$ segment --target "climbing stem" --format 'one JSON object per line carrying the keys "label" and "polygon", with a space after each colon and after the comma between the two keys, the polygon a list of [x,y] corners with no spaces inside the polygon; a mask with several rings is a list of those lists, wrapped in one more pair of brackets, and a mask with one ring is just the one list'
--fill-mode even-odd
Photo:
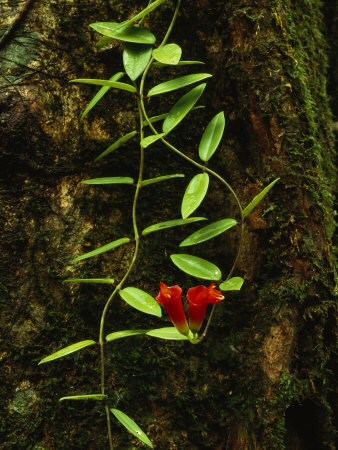
{"label": "climbing stem", "polygon": [[[137,259],[139,247],[139,237],[136,214],[137,203],[143,175],[144,163],[144,149],[142,145],[140,145],[140,157],[138,178],[135,191],[132,208],[132,221],[134,233],[134,247],[132,259],[128,268],[125,274],[108,299],[106,303],[101,316],[99,336],[100,354],[100,369],[101,375],[100,388],[101,394],[105,394],[105,365],[104,342],[104,328],[106,315],[110,305],[115,296],[123,286],[130,273],[134,266]],[[106,403],[105,407],[107,423],[108,436],[110,448],[112,450],[113,448],[110,419],[110,414],[108,404]],[[140,142],[142,141],[144,133],[143,132],[143,122],[144,120],[139,98],[140,98],[138,93],[137,97],[140,125]]]}

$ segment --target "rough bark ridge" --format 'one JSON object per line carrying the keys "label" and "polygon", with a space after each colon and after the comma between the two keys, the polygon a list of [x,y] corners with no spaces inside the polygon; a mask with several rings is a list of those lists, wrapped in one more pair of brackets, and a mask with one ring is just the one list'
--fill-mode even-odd
{"label": "rough bark ridge", "polygon": [[[229,122],[221,150],[211,163],[234,185],[244,204],[277,175],[281,178],[266,202],[251,215],[245,230],[245,245],[237,273],[247,280],[242,294],[232,294],[218,310],[207,340],[200,346],[187,346],[142,339],[112,345],[108,373],[111,403],[135,418],[159,449],[334,449],[332,405],[334,325],[332,238],[333,222],[332,191],[334,180],[331,120],[326,91],[326,46],[321,1],[231,1],[185,1],[171,40],[183,46],[183,59],[200,59],[208,62],[204,71],[215,74],[202,101],[207,107],[172,135],[193,156],[205,123],[222,108]],[[96,348],[38,368],[35,364],[46,354],[82,339],[96,339],[100,309],[109,292],[105,286],[65,288],[61,283],[64,278],[105,275],[119,279],[131,254],[127,246],[73,267],[69,261],[78,254],[130,233],[130,206],[133,194],[127,189],[94,189],[78,185],[79,180],[96,176],[135,176],[138,157],[137,146],[131,145],[109,160],[96,165],[91,161],[113,141],[136,127],[136,106],[125,93],[110,92],[82,123],[78,117],[96,89],[68,84],[73,77],[108,77],[121,69],[120,43],[100,52],[95,49],[96,34],[87,27],[93,21],[120,21],[144,7],[144,1],[49,1],[34,2],[24,20],[0,51],[1,70],[0,74],[1,222],[1,356],[3,379],[0,388],[2,401],[0,429],[2,448],[65,449],[106,449],[105,424],[98,406],[87,403],[75,408],[56,400],[63,395],[96,392],[98,375]],[[170,284],[180,284],[185,290],[197,282],[177,272],[168,262],[167,254],[174,253],[187,231],[182,230],[151,236],[144,241],[140,261],[129,282],[156,295],[159,278]],[[173,189],[168,182],[142,192],[139,220],[141,227],[179,216],[178,206],[187,181],[180,180]],[[108,321],[112,331],[131,328],[161,326],[157,320],[145,319],[118,300]],[[152,169],[146,176],[163,175],[164,166],[186,174],[187,179],[197,172],[155,144],[147,153]],[[236,250],[226,235],[201,245],[198,255],[207,255],[226,270]],[[233,216],[235,207],[216,186],[199,212],[214,219]],[[5,33],[23,4],[8,0],[1,3],[1,33]],[[151,17],[151,29],[159,36],[174,3],[167,2]],[[139,444],[114,423],[113,432],[115,448],[136,448]],[[167,112],[169,99],[165,98],[158,104],[148,106],[157,113]],[[162,71],[154,71],[152,81],[162,82]],[[176,76],[189,69],[182,67],[176,69]]]}

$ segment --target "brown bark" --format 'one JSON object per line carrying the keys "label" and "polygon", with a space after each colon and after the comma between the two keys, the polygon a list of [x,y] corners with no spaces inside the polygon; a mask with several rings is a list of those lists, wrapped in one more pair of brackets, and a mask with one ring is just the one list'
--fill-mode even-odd
{"label": "brown bark", "polygon": [[[206,60],[206,71],[214,74],[203,103],[209,108],[190,119],[172,137],[193,157],[205,124],[221,109],[227,114],[227,129],[220,150],[209,163],[234,185],[244,205],[276,176],[281,178],[268,197],[246,221],[244,244],[236,275],[246,278],[242,293],[229,295],[217,312],[207,339],[199,346],[182,346],[147,339],[112,345],[107,369],[111,406],[120,408],[135,418],[159,449],[311,449],[334,449],[332,409],[334,325],[332,234],[333,144],[330,113],[326,91],[326,39],[320,2],[216,2],[204,0],[184,3],[171,39],[183,47],[183,59]],[[136,106],[125,93],[110,92],[82,123],[78,118],[96,88],[68,83],[74,77],[107,78],[121,69],[120,43],[100,52],[95,49],[96,35],[87,24],[107,20],[121,21],[142,8],[146,2],[37,1],[1,50],[0,94],[1,200],[1,315],[3,372],[1,426],[3,448],[106,448],[105,423],[98,407],[86,404],[75,408],[57,401],[60,396],[97,391],[98,362],[96,349],[43,366],[36,365],[43,356],[82,339],[96,339],[100,312],[109,292],[105,286],[65,288],[61,281],[71,277],[110,276],[120,279],[131,256],[128,245],[77,266],[70,264],[72,257],[130,233],[132,191],[96,189],[77,184],[83,179],[99,176],[136,176],[138,161],[137,145],[122,149],[118,155],[94,165],[92,160],[111,143],[137,126]],[[159,279],[188,288],[192,280],[176,272],[167,255],[177,252],[177,243],[187,235],[184,230],[145,239],[140,260],[128,283],[156,295]],[[174,187],[162,184],[142,193],[139,221],[142,227],[179,216],[179,204],[186,182],[180,179]],[[226,273],[234,257],[238,237],[235,232],[203,245],[197,254],[216,261]],[[112,332],[120,329],[167,326],[149,318],[145,321],[118,300],[107,320]],[[146,161],[149,177],[161,175],[168,166],[171,173],[186,173],[186,181],[197,173],[190,166],[158,148]],[[214,183],[201,213],[215,220],[236,214],[234,202]],[[147,23],[159,37],[167,24],[172,1],[153,14]],[[23,3],[6,1],[2,3],[2,32],[8,30]],[[113,423],[113,435],[115,448],[129,448],[132,438]],[[149,104],[156,114],[168,111],[168,99]],[[155,72],[148,84],[162,82],[163,72]]]}

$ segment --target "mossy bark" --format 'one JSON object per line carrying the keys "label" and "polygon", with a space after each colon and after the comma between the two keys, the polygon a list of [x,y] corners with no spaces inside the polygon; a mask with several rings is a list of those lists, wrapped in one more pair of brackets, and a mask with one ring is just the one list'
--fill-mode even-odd
{"label": "mossy bark", "polygon": [[[204,71],[214,74],[202,102],[207,105],[173,133],[172,140],[194,158],[204,124],[222,109],[227,117],[226,135],[209,165],[231,181],[244,205],[276,176],[281,178],[264,202],[252,212],[246,223],[243,250],[236,273],[246,279],[242,292],[229,295],[218,308],[205,342],[194,346],[135,337],[110,344],[107,357],[107,383],[111,406],[122,409],[139,423],[159,449],[334,449],[334,429],[332,409],[334,325],[334,271],[332,251],[334,178],[332,122],[327,93],[327,41],[321,1],[223,2],[185,1],[171,39],[183,47],[183,59],[206,60]],[[137,105],[127,93],[109,92],[83,122],[78,119],[95,88],[67,83],[73,77],[107,78],[121,69],[121,44],[97,52],[95,45],[97,35],[87,27],[94,21],[123,20],[146,5],[146,1],[90,1],[36,1],[6,46],[1,49],[0,99],[2,188],[1,197],[1,356],[3,370],[1,428],[3,448],[66,449],[106,449],[105,419],[99,405],[58,403],[60,396],[98,392],[99,372],[98,349],[93,347],[72,356],[38,367],[37,362],[49,353],[82,339],[97,339],[100,313],[109,291],[106,286],[63,286],[62,280],[75,277],[110,276],[120,279],[130,260],[131,247],[127,245],[77,265],[69,263],[76,255],[131,233],[131,206],[134,187],[94,188],[78,184],[82,179],[100,176],[138,176],[138,150],[136,142],[97,164],[92,160],[113,141],[137,126]],[[185,172],[185,179],[150,186],[142,191],[138,213],[140,227],[179,217],[179,205],[186,183],[197,171],[155,143],[146,153],[146,177]],[[168,259],[188,232],[182,229],[150,235],[142,242],[140,257],[128,283],[156,295],[160,279],[170,285],[180,284],[185,291],[197,281],[176,271]],[[145,317],[116,300],[107,319],[107,333],[123,329],[166,326],[166,322]],[[218,263],[226,274],[236,253],[237,233],[233,232],[201,245],[196,253]],[[236,204],[214,181],[201,213],[214,220],[236,215]],[[174,3],[169,1],[151,16],[147,24],[160,39]],[[113,434],[115,448],[136,448],[139,443],[113,422]],[[2,31],[7,30],[21,3],[3,1]],[[184,67],[151,74],[149,84],[190,70]],[[148,104],[154,114],[168,111],[167,97]]]}

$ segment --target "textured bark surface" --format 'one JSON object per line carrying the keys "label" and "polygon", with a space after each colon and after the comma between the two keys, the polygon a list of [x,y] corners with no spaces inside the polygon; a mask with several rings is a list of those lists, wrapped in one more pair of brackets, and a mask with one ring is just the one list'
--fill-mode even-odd
{"label": "textured bark surface", "polygon": [[[184,1],[171,41],[183,47],[183,59],[197,59],[207,62],[201,71],[214,73],[201,102],[208,107],[193,115],[173,133],[172,140],[193,158],[204,126],[220,109],[225,111],[228,126],[220,149],[209,163],[233,184],[244,205],[276,176],[281,178],[264,202],[251,213],[246,224],[243,250],[236,273],[247,280],[241,293],[230,294],[218,309],[206,341],[196,346],[135,337],[108,346],[107,382],[110,404],[133,416],[159,449],[275,449],[306,450],[334,449],[333,397],[334,295],[332,244],[334,176],[332,122],[326,89],[327,45],[321,1],[224,1]],[[137,127],[136,105],[128,93],[109,92],[83,122],[78,119],[96,87],[68,84],[71,78],[108,78],[122,68],[120,43],[99,51],[94,47],[98,37],[87,25],[96,21],[121,21],[140,10],[147,2],[90,0],[35,1],[6,44],[0,49],[1,249],[0,299],[1,355],[1,449],[107,449],[105,419],[99,405],[84,402],[74,405],[58,402],[60,396],[99,392],[98,349],[93,347],[50,364],[36,366],[42,357],[81,339],[97,339],[100,314],[110,289],[105,286],[64,286],[62,280],[76,277],[123,276],[133,250],[127,245],[74,266],[70,261],[77,255],[131,233],[131,206],[134,187],[99,188],[80,185],[80,180],[102,176],[138,176],[138,143],[120,149],[109,159],[94,164],[92,160],[112,142]],[[155,143],[146,153],[146,177],[185,172],[186,179],[154,185],[142,191],[137,215],[141,229],[155,222],[179,217],[179,203],[188,180],[198,172]],[[160,278],[169,285],[180,284],[185,291],[197,282],[179,272],[170,264],[169,253],[177,253],[177,245],[193,229],[150,234],[143,242],[139,261],[128,283],[156,295]],[[144,317],[117,299],[107,320],[107,331],[165,326],[166,321]],[[196,254],[215,261],[226,274],[236,253],[237,233],[233,232],[196,247]],[[198,212],[214,220],[236,215],[235,203],[212,181],[210,194]],[[148,24],[159,39],[168,23],[173,4],[170,0],[151,16]],[[7,0],[1,3],[1,33],[5,33],[24,3]],[[137,448],[141,445],[113,422],[114,448]],[[153,71],[148,86],[172,76],[196,71],[182,66],[174,70]],[[174,98],[167,96],[147,105],[154,114],[167,112]],[[334,31],[334,5],[328,2],[329,30]]]}

